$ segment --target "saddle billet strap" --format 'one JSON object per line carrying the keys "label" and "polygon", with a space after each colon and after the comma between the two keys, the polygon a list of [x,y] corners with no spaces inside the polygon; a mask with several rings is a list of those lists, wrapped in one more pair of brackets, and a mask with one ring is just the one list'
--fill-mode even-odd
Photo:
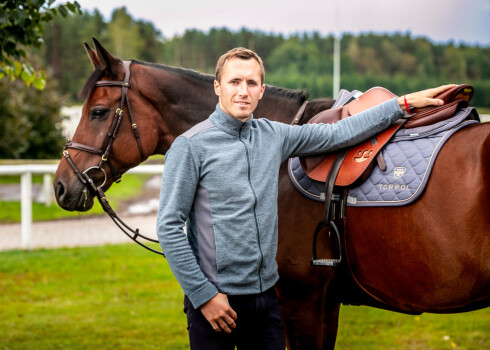
{"label": "saddle billet strap", "polygon": [[298,111],[290,124],[291,125],[296,125],[299,123],[303,116],[305,110],[308,103],[307,99],[302,105]]}

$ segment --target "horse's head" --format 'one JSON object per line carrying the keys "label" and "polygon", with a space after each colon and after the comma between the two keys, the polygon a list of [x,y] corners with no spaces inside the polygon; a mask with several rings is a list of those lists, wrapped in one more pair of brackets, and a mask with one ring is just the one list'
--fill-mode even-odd
{"label": "horse's head", "polygon": [[62,208],[68,210],[88,211],[93,205],[95,188],[100,186],[105,192],[113,182],[118,182],[122,173],[135,166],[154,153],[158,142],[158,113],[147,98],[143,96],[139,88],[140,83],[137,77],[143,74],[130,66],[130,62],[123,62],[109,53],[94,39],[95,51],[84,42],[86,51],[95,69],[87,81],[80,94],[86,99],[84,104],[80,121],[72,140],[67,142],[63,155],[54,178],[54,188],[57,201]]}
{"label": "horse's head", "polygon": [[[213,87],[214,77],[190,70],[137,61],[125,62],[113,56],[94,39],[95,51],[85,43],[85,49],[95,69],[87,80],[80,94],[86,99],[79,124],[72,140],[67,142],[63,155],[54,178],[54,188],[57,201],[62,208],[69,210],[87,211],[92,207],[97,187],[105,191],[127,170],[137,165],[153,153],[164,154],[169,148],[174,139],[197,123],[205,119],[212,113],[218,100]],[[265,94],[254,114],[255,118],[266,116],[271,120],[289,122],[307,97],[303,91],[295,91],[267,86]]]}

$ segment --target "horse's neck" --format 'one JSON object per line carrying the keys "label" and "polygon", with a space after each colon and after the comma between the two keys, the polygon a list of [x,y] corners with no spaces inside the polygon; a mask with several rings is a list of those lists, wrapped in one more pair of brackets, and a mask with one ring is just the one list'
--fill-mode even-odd
{"label": "horse's neck", "polygon": [[139,87],[140,91],[152,106],[159,116],[161,120],[158,124],[159,143],[154,153],[164,154],[169,148],[175,138],[189,129],[196,124],[206,119],[214,111],[217,101],[217,97],[214,93],[212,82],[212,77],[199,74],[188,71],[165,66],[137,65],[141,72],[141,83]]}
{"label": "horse's neck", "polygon": [[298,100],[294,100],[288,99],[284,97],[273,94],[274,93],[269,94],[268,95],[266,91],[263,98],[259,103],[258,107],[254,113],[254,118],[266,118],[270,120],[285,123],[290,123],[301,106],[304,101]]}
{"label": "horse's neck", "polygon": [[[196,124],[206,119],[214,110],[218,99],[214,92],[213,85],[213,77],[186,70],[154,65],[137,65],[140,71],[141,81],[139,88],[145,97],[157,112],[161,119],[159,126],[159,143],[154,153],[165,153],[175,138],[189,129]],[[268,87],[254,114],[254,118],[266,118],[270,120],[286,123],[290,123],[303,103],[305,96],[300,93],[273,87]]]}

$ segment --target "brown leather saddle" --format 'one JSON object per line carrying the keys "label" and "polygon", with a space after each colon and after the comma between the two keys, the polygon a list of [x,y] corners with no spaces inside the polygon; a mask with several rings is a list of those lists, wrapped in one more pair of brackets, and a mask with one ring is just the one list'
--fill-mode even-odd
{"label": "brown leather saddle", "polygon": [[[345,189],[354,184],[365,180],[374,168],[376,158],[380,167],[383,171],[385,166],[381,151],[399,129],[403,127],[408,129],[433,124],[451,117],[456,111],[459,106],[468,106],[471,99],[474,94],[474,90],[472,86],[466,84],[456,86],[436,96],[444,101],[443,105],[410,110],[404,118],[372,138],[350,148],[319,156],[305,157],[300,159],[301,164],[307,176],[316,181],[325,182],[325,204],[323,217],[315,229],[313,240],[313,255],[310,263],[315,266],[338,267],[342,260],[342,250],[340,236],[336,221],[345,220],[345,213],[346,201]],[[376,87],[367,91],[355,100],[341,107],[323,111],[312,118],[308,123],[333,123],[359,113],[398,96],[383,87]],[[338,246],[337,250],[339,258],[328,258],[318,259],[316,246],[318,234],[325,228],[332,242],[336,238]]]}
{"label": "brown leather saddle", "polygon": [[[444,100],[444,105],[413,109],[407,114],[407,118],[398,122],[374,137],[350,148],[339,170],[335,184],[337,186],[350,186],[359,180],[361,181],[367,177],[375,164],[373,160],[377,159],[382,170],[385,164],[379,152],[400,128],[413,128],[432,124],[451,117],[456,111],[457,107],[463,105],[467,106],[474,93],[473,87],[466,84],[459,85],[444,92],[436,97]],[[385,88],[379,87],[374,87],[363,94],[357,99],[343,106],[321,112],[313,117],[308,123],[333,123],[359,113],[389,100],[397,96]],[[324,155],[305,157],[300,159],[304,172],[313,180],[324,182],[331,168],[337,153],[329,153]]]}

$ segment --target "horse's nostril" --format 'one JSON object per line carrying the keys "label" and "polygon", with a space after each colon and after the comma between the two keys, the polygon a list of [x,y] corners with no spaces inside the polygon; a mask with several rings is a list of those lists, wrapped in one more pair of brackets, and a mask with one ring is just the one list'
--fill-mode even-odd
{"label": "horse's nostril", "polygon": [[60,181],[58,181],[56,185],[55,191],[57,199],[61,199],[61,198],[65,192],[65,188],[62,182]]}

